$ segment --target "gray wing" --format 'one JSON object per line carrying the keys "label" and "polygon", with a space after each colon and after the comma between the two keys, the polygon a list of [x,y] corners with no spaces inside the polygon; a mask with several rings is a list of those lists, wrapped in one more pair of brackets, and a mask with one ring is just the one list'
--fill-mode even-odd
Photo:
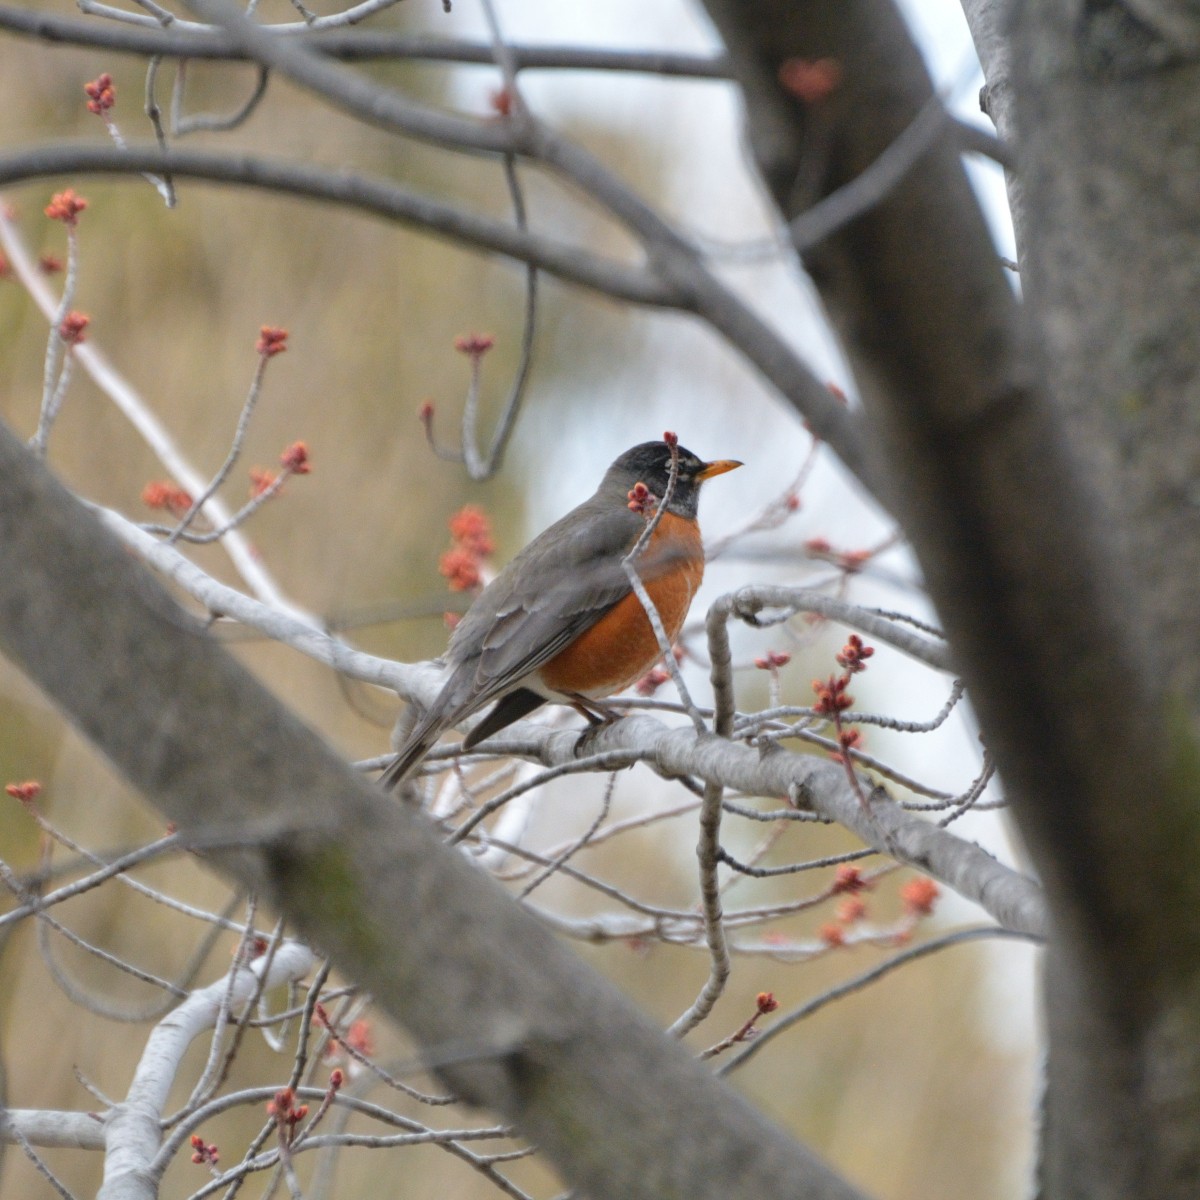
{"label": "gray wing", "polygon": [[[622,561],[644,527],[642,517],[598,495],[580,506],[529,543],[479,596],[454,631],[445,657],[451,673],[434,703],[414,728],[381,782],[386,789],[408,775],[444,730],[480,709],[552,658],[631,591]],[[658,572],[649,564],[638,564],[644,579]]]}
{"label": "gray wing", "polygon": [[631,590],[621,561],[643,528],[643,519],[623,507],[614,508],[610,498],[602,502],[588,501],[533,540],[479,596],[455,631],[447,655],[457,681],[469,684],[474,708],[483,704],[546,662],[599,619]]}

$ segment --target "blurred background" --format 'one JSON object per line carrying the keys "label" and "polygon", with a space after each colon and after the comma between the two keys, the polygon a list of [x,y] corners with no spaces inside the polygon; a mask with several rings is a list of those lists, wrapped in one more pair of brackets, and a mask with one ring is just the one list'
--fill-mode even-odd
{"label": "blurred background", "polygon": [[[502,563],[541,528],[585,497],[620,450],[672,428],[701,457],[739,457],[748,467],[709,486],[700,512],[707,541],[720,541],[790,489],[813,446],[800,421],[733,352],[693,319],[636,310],[542,278],[531,383],[503,469],[483,485],[429,451],[417,410],[431,401],[439,439],[455,442],[470,370],[454,339],[476,331],[496,338],[483,364],[483,428],[487,436],[516,368],[522,329],[521,267],[332,207],[182,181],[172,212],[145,181],[79,178],[13,188],[4,198],[32,251],[64,256],[64,229],[41,214],[52,193],[69,184],[86,196],[77,307],[90,314],[89,338],[131,382],[203,473],[220,466],[256,365],[255,342],[263,324],[289,330],[288,351],[272,361],[243,455],[224,493],[234,508],[247,496],[249,467],[273,467],[289,442],[306,441],[314,467],[256,515],[247,531],[265,567],[291,602],[339,627],[362,649],[404,659],[431,658],[445,645],[444,611],[455,604],[437,570],[450,516],[468,502],[490,514]],[[886,1200],[1012,1197],[1027,1191],[1034,1097],[1033,951],[1008,944],[960,947],[908,967],[795,1027],[734,1077],[737,1086],[869,1192]],[[688,233],[710,247],[723,275],[800,348],[819,376],[854,392],[805,277],[785,254],[753,251],[777,233],[740,141],[736,94],[722,82],[545,70],[521,76],[530,107],[595,152]],[[28,921],[5,946],[0,975],[0,1030],[12,1107],[96,1108],[74,1071],[114,1098],[127,1087],[148,1027],[83,1013],[50,978]],[[821,538],[836,552],[874,549],[893,532],[826,452],[820,452],[794,514],[777,529],[741,539],[712,564],[693,620],[717,594],[743,582],[849,583],[851,597],[933,620],[904,547],[888,548],[848,581],[810,546]],[[276,79],[261,106],[236,133],[195,135],[189,141],[359,169],[501,218],[512,212],[498,167],[367,130]],[[162,824],[15,671],[0,660],[0,781],[41,779],[44,812],[82,844],[101,851],[157,837]],[[0,36],[0,149],[107,135],[84,106],[83,83],[109,70],[117,87],[116,119],[131,142],[151,136],[141,110],[146,68],[139,60]],[[78,369],[50,443],[49,464],[86,498],[148,521],[141,489],[168,473],[106,396]],[[502,0],[499,15],[511,40],[713,53],[718,46],[701,13],[684,2]],[[342,687],[332,673],[284,647],[239,637],[235,652],[349,758],[383,753],[398,705],[380,693]],[[183,969],[203,931],[122,888],[108,887],[61,908],[58,916],[88,939],[167,977]],[[737,961],[733,986],[695,1040],[698,1049],[742,1024],[768,989],[788,1010],[888,953],[855,945],[797,964],[762,955]],[[658,904],[693,904],[695,819],[685,817],[585,852],[586,869]],[[579,951],[664,1024],[688,1005],[708,972],[703,951],[619,941]],[[343,1154],[336,1196],[494,1196],[494,1189],[442,1151],[421,1149]],[[25,437],[36,427],[48,326],[12,275],[0,279],[0,416]],[[871,729],[867,748],[933,786],[962,792],[979,768],[978,736],[966,711],[924,738]],[[975,120],[980,75],[958,6],[949,0],[910,0],[904,5],[950,107]],[[928,720],[947,698],[949,682],[882,648],[856,691],[862,709]],[[485,116],[500,80],[495,69],[411,63],[360,68],[427,101]],[[529,171],[522,173],[532,226],[616,255],[628,245],[586,202]],[[774,647],[794,655],[780,677],[784,701],[807,704],[812,677],[829,674],[845,631],[823,627],[801,635],[739,633],[743,661]],[[407,0],[372,25],[486,40],[484,17],[471,1]],[[570,779],[552,787],[534,815],[536,840],[552,845],[594,819],[604,780]],[[254,89],[250,67],[192,63],[188,110],[228,112]],[[66,972],[121,1005],[143,1005],[150,990],[55,939]],[[225,886],[190,859],[147,868],[142,877],[200,905],[223,907]],[[19,805],[0,795],[0,857],[20,871],[38,864],[39,831]],[[683,797],[640,769],[618,777],[613,812],[619,818]],[[764,861],[784,863],[853,848],[838,832],[804,826],[787,832]],[[971,165],[1002,254],[1012,255],[998,169]],[[50,1156],[59,1176],[82,1196],[99,1185],[100,1155],[58,1151]],[[828,878],[742,882],[737,901],[763,903],[820,890]],[[237,1060],[237,1081],[277,1083],[289,1067],[256,1042]],[[236,1153],[263,1121],[260,1112],[228,1114],[203,1133]],[[593,895],[558,879],[537,895],[544,906],[579,917],[598,907]],[[7,1154],[4,1195],[52,1194],[18,1152]],[[980,814],[957,828],[1014,862],[1002,819]],[[901,913],[899,872],[868,898],[872,915],[885,925]],[[183,1156],[166,1178],[163,1196],[189,1196],[206,1180]],[[556,1194],[557,1182],[537,1164],[519,1164],[512,1177],[539,1196]],[[937,930],[973,920],[971,905],[946,896],[928,925]],[[739,708],[766,703],[767,681],[751,668],[738,674]],[[193,557],[221,579],[243,586],[222,549],[204,548]],[[371,1036],[383,1061],[408,1052],[401,1035],[376,1021]],[[829,911],[779,922],[779,939],[812,937]],[[227,971],[232,938],[215,947],[200,982]],[[750,854],[762,831],[730,827],[731,850]],[[182,1100],[204,1059],[195,1046],[178,1088]],[[72,0],[25,0],[25,6],[76,15]],[[290,5],[263,0],[262,20],[292,19]],[[688,679],[703,698],[707,672],[690,664]]]}

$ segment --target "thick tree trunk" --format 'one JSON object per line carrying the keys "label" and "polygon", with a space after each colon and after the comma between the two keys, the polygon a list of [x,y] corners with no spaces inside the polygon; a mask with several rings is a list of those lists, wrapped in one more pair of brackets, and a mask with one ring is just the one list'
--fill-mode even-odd
{"label": "thick tree trunk", "polygon": [[[1039,333],[1039,371],[1063,412],[1074,443],[1090,461],[1117,517],[1108,534],[1129,561],[1153,642],[1162,720],[1155,752],[1171,772],[1167,788],[1142,788],[1089,818],[1101,826],[1123,825],[1132,813],[1142,854],[1099,858],[1091,866],[1098,887],[1115,901],[1096,935],[1121,948],[1124,970],[1104,996],[1080,995],[1073,979],[1056,969],[1048,978],[1048,1129],[1042,1175],[1047,1196],[1147,1196],[1169,1200],[1200,1195],[1200,934],[1195,919],[1200,892],[1200,771],[1193,741],[1200,699],[1200,608],[1194,600],[1200,558],[1200,237],[1200,74],[1185,4],[1079,4],[1056,2],[1022,5],[1013,28],[1013,104],[1024,205],[1023,280],[1031,321]],[[1099,695],[1096,702],[1127,713],[1128,697]]]}
{"label": "thick tree trunk", "polygon": [[[1052,906],[1047,1003],[1050,1041],[1043,1179],[1046,1197],[1179,1197],[1200,1195],[1200,1014],[1196,984],[1200,939],[1194,919],[1200,852],[1200,768],[1194,740],[1200,610],[1191,602],[1197,547],[1195,372],[1200,101],[1196,67],[1158,51],[1166,39],[1121,8],[1059,4],[1028,5],[1016,46],[1005,45],[1003,20],[971,3],[992,64],[1015,63],[1013,79],[997,80],[996,108],[1015,102],[1022,232],[1030,320],[1023,322],[949,140],[930,146],[882,201],[803,254],[849,353],[896,503],[964,673]],[[707,0],[746,98],[749,139],[781,212],[790,221],[866,169],[920,115],[932,92],[921,60],[890,0]],[[826,95],[810,86],[820,62],[837,64],[814,77],[836,82]]]}

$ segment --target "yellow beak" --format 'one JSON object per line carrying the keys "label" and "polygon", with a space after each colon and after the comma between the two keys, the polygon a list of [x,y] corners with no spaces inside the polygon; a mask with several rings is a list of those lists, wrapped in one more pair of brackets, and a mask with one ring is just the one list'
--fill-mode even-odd
{"label": "yellow beak", "polygon": [[704,481],[708,479],[733,470],[743,465],[742,461],[734,460],[715,460],[705,464],[695,477],[698,482]]}

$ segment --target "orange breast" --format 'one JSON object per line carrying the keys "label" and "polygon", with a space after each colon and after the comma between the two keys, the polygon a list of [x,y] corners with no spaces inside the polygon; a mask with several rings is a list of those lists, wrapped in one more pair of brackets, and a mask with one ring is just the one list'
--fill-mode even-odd
{"label": "orange breast", "polygon": [[[600,698],[621,691],[647,672],[661,656],[661,649],[639,599],[631,592],[539,671],[541,682],[554,691]],[[669,638],[673,641],[681,629],[693,597],[702,579],[705,562],[697,523],[666,512],[637,565]]]}

